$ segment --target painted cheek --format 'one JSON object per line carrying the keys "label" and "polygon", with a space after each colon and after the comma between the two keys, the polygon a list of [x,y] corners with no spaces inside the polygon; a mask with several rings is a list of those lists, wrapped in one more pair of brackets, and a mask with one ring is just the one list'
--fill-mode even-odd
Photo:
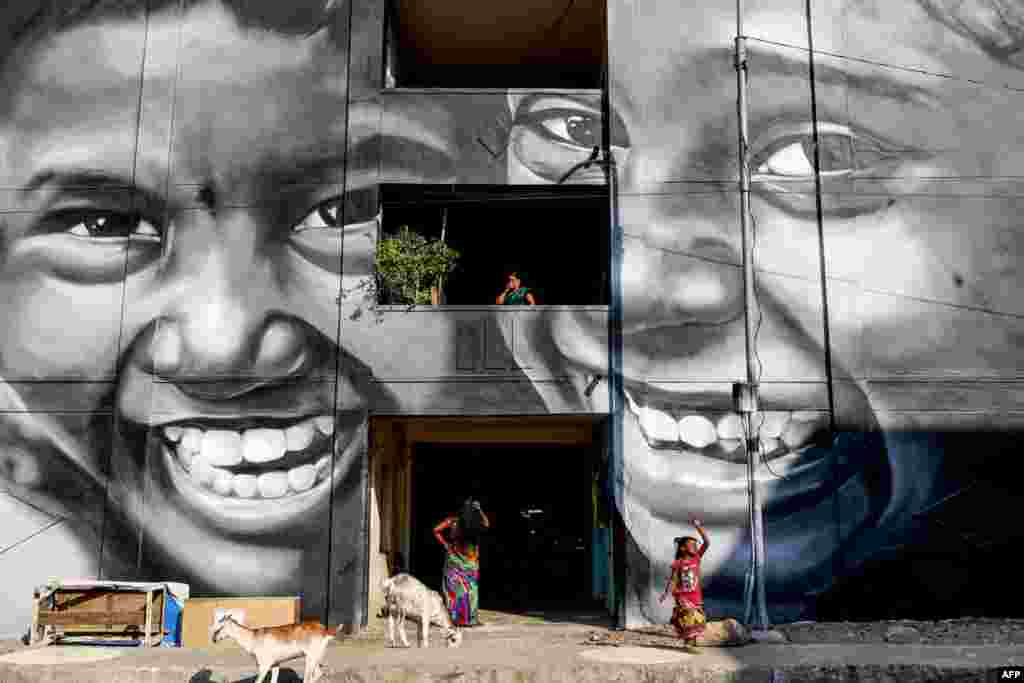
{"label": "painted cheek", "polygon": [[43,276],[37,276],[10,286],[1,286],[8,301],[3,310],[7,326],[3,355],[4,375],[8,380],[18,375],[38,377],[84,377],[95,378],[111,376],[116,368],[116,349],[118,341],[122,288],[118,284],[81,287]]}

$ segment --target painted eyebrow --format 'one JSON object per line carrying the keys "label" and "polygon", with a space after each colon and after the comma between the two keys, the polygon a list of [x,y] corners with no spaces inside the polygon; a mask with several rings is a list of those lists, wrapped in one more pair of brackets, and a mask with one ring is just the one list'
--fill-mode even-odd
{"label": "painted eyebrow", "polygon": [[[898,102],[936,107],[938,99],[934,92],[891,75],[893,70],[880,66],[870,75],[860,74],[829,63],[837,58],[816,52],[815,75],[817,83],[840,87],[849,87],[867,95],[889,99]],[[808,79],[809,69],[805,48],[764,40],[749,36],[747,46],[749,78],[752,85],[756,85],[758,77],[766,75]],[[734,61],[734,52],[732,48],[716,48],[706,50],[695,58],[701,64],[715,65],[716,77],[720,79],[722,66],[727,63],[731,74]],[[798,57],[787,52],[799,53]]]}
{"label": "painted eyebrow", "polygon": [[[855,89],[863,93],[905,103],[928,104],[935,102],[936,97],[930,90],[914,85],[886,73],[893,70],[879,66],[877,71],[869,75],[858,74],[829,63],[834,57],[819,54],[815,64],[815,76],[818,83]],[[807,51],[802,48],[773,43],[750,37],[748,44],[749,71],[751,82],[756,79],[758,72],[766,72],[780,76],[800,76],[807,79],[809,72],[808,60],[803,56]],[[795,51],[799,50],[802,56],[794,57],[781,51],[759,46],[758,42],[768,45],[773,44]],[[730,57],[733,51],[728,50]]]}
{"label": "painted eyebrow", "polygon": [[55,185],[62,189],[73,189],[84,190],[88,189],[123,190],[139,191],[139,189],[130,179],[117,174],[91,170],[70,170],[46,169],[36,173],[22,186],[18,190],[19,196],[23,198],[33,194],[48,185]]}
{"label": "painted eyebrow", "polygon": [[[522,109],[538,101],[546,99],[558,99],[575,103],[596,110],[600,110],[600,95],[594,95],[591,96],[568,92],[538,92],[527,95],[520,103],[518,109]],[[517,112],[512,112],[513,116]]]}

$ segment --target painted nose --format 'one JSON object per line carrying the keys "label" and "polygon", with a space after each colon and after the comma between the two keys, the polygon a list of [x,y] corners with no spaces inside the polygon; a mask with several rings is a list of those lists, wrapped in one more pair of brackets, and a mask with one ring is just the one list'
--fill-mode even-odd
{"label": "painted nose", "polygon": [[742,273],[734,250],[724,243],[710,240],[693,240],[683,252],[636,240],[626,240],[623,265],[624,332],[684,324],[720,325],[742,316],[743,306]]}
{"label": "painted nose", "polygon": [[235,248],[213,248],[204,252],[202,266],[197,270],[190,269],[187,284],[169,313],[156,321],[149,346],[149,370],[155,375],[177,384],[184,393],[208,399],[226,399],[260,387],[284,382],[310,370],[315,332],[307,323],[285,312],[277,277],[266,259],[261,260],[256,251],[232,244]]}
{"label": "painted nose", "polygon": [[238,316],[226,316],[222,319],[166,318],[160,320],[152,338],[151,355],[151,371],[157,376],[175,383],[187,394],[206,399],[228,399],[264,386],[280,384],[308,370],[305,324],[286,315],[268,315],[259,322],[249,323],[238,321]]}
{"label": "painted nose", "polygon": [[[739,245],[738,210],[731,192],[661,193],[641,202],[623,202],[619,209],[625,235],[623,259],[624,332],[681,325],[720,325],[741,317],[743,310],[743,286]],[[687,177],[688,156],[680,154],[677,144],[656,138],[661,144],[652,144],[631,151],[628,161],[621,169],[620,182],[624,193],[646,192],[650,187]]]}

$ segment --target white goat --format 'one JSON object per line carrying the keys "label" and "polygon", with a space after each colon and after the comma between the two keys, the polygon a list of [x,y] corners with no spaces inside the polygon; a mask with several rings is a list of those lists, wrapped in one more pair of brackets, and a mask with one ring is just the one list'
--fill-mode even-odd
{"label": "white goat", "polygon": [[447,647],[457,647],[461,644],[462,632],[452,621],[440,594],[426,587],[421,581],[406,573],[402,573],[383,581],[382,588],[385,598],[387,617],[387,638],[390,645],[395,646],[395,627],[397,623],[398,633],[404,647],[410,647],[405,630],[405,622],[407,618],[420,624],[419,635],[419,647],[427,648],[430,624],[440,627],[445,636]]}
{"label": "white goat", "polygon": [[271,683],[277,683],[280,664],[305,655],[305,672],[303,676],[304,683],[315,683],[324,673],[322,663],[328,645],[335,636],[341,633],[341,625],[334,634],[318,622],[310,621],[297,624],[258,628],[249,628],[239,623],[228,613],[218,618],[211,627],[211,641],[217,642],[226,636],[232,638],[246,651],[255,657],[259,668],[259,673],[255,683],[263,683],[268,673],[271,673]]}

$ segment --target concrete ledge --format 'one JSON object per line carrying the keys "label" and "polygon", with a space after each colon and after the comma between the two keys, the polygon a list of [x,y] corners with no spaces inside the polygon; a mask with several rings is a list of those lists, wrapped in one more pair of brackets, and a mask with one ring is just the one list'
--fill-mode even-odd
{"label": "concrete ledge", "polygon": [[[481,683],[523,682],[552,683],[594,682],[645,683],[676,681],[760,683],[839,681],[905,682],[950,680],[987,682],[996,666],[1024,665],[1024,647],[993,646],[835,645],[756,644],[731,648],[706,648],[698,654],[682,656],[677,648],[653,648],[668,656],[640,657],[635,653],[643,647],[607,647],[608,653],[599,663],[580,655],[596,648],[583,642],[580,634],[484,635],[484,628],[469,634],[469,645],[453,650],[432,647],[426,650],[387,648],[380,641],[356,641],[340,643],[328,650],[326,683],[416,682]],[[215,650],[133,650],[111,661],[53,666],[0,664],[0,680],[5,683],[211,683],[225,681],[252,683],[257,667],[247,655],[234,647]],[[282,668],[279,683],[298,682],[304,662],[297,660]],[[657,660],[675,660],[664,663],[650,663]]]}

